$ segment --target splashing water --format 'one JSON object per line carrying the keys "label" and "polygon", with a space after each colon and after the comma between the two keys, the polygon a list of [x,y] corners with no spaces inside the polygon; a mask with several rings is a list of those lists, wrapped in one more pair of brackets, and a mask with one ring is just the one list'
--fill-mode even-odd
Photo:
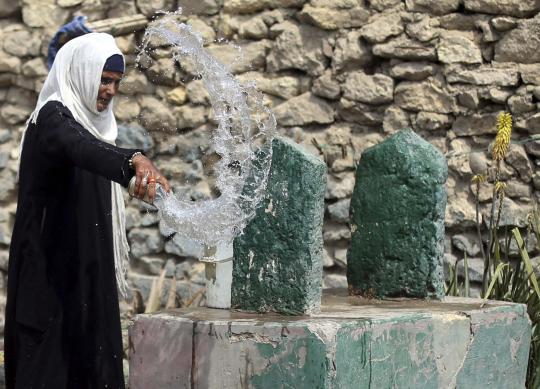
{"label": "splashing water", "polygon": [[193,63],[198,74],[209,94],[218,128],[214,130],[211,140],[214,149],[221,159],[215,165],[216,185],[221,195],[216,199],[194,202],[188,199],[183,199],[176,195],[167,195],[155,203],[165,226],[181,235],[210,247],[231,243],[234,238],[241,233],[248,222],[255,214],[256,209],[263,197],[271,162],[271,142],[276,132],[276,122],[272,113],[263,103],[263,95],[255,89],[255,84],[247,85],[240,84],[231,74],[226,67],[215,59],[203,46],[203,40],[190,26],[174,20],[181,10],[167,14],[148,27],[143,38],[143,52],[146,50],[152,37],[164,40],[174,48],[171,60],[175,62],[186,58]]}

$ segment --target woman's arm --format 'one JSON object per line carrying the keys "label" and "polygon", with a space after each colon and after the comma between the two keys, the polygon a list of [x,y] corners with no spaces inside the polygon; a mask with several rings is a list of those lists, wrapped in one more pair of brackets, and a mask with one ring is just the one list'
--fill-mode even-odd
{"label": "woman's arm", "polygon": [[130,179],[135,173],[135,169],[130,169],[129,160],[138,149],[127,149],[114,146],[98,139],[76,122],[68,109],[58,102],[48,102],[40,111],[37,121],[37,141],[41,152],[58,164],[71,164],[119,183],[126,187]]}

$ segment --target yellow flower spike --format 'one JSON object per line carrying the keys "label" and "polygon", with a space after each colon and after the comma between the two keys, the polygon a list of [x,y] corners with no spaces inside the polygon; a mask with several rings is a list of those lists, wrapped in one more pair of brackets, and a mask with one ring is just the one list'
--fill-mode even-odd
{"label": "yellow flower spike", "polygon": [[497,126],[498,131],[495,139],[495,143],[492,152],[492,156],[494,160],[499,161],[503,160],[508,151],[512,129],[512,117],[510,113],[502,113],[498,115]]}
{"label": "yellow flower spike", "polygon": [[474,175],[471,180],[472,182],[473,183],[477,184],[484,183],[486,180],[486,176],[481,174],[476,174],[478,175]]}
{"label": "yellow flower spike", "polygon": [[505,182],[498,181],[495,185],[495,191],[498,193],[504,193],[506,189],[507,185]]}

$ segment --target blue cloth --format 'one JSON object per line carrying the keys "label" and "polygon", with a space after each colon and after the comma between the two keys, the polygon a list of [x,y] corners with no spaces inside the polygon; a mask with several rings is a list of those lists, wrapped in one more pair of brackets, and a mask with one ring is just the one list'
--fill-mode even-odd
{"label": "blue cloth", "polygon": [[122,56],[118,54],[114,54],[106,60],[106,62],[103,68],[104,71],[110,71],[115,72],[124,73],[125,66],[124,65],[124,61]]}
{"label": "blue cloth", "polygon": [[49,45],[48,49],[47,64],[49,69],[52,67],[54,60],[59,49],[68,41],[76,37],[92,32],[89,28],[85,26],[86,16],[77,16],[70,22],[62,26],[57,32],[52,39]]}

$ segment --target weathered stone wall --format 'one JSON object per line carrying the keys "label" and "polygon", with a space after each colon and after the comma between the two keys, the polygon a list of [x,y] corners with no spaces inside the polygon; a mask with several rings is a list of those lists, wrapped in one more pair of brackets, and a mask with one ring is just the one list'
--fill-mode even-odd
{"label": "weathered stone wall", "polygon": [[[449,261],[468,255],[474,280],[481,278],[481,262],[474,234],[475,210],[470,181],[473,174],[493,170],[487,151],[495,130],[496,113],[508,109],[516,118],[516,140],[540,132],[540,115],[537,110],[540,93],[540,5],[534,0],[368,0],[179,0],[105,0],[5,0],[0,0],[0,271],[0,288],[5,288],[8,250],[16,205],[16,164],[21,130],[34,105],[47,71],[44,58],[50,38],[58,27],[80,13],[88,16],[90,21],[139,13],[150,16],[157,10],[185,6],[186,21],[206,39],[210,52],[226,63],[235,58],[236,48],[216,41],[222,38],[242,48],[243,58],[229,65],[241,80],[255,80],[276,114],[281,134],[289,136],[326,161],[329,170],[324,227],[326,286],[343,286],[346,252],[351,234],[348,225],[349,199],[354,187],[354,168],[363,150],[408,125],[447,155],[449,164],[446,253]],[[213,118],[206,94],[188,66],[171,70],[165,49],[157,49],[150,58],[143,58],[137,70],[134,65],[141,33],[116,38],[130,65],[115,108],[118,120],[126,124],[131,139],[146,147],[178,189],[190,194],[193,199],[209,198],[214,191],[208,179],[208,147]],[[153,278],[166,263],[169,276],[177,274],[179,295],[186,302],[205,278],[193,258],[201,248],[177,238],[168,241],[159,230],[155,215],[140,209],[136,202],[129,202],[127,214],[136,283],[146,297]],[[527,211],[540,193],[540,175],[536,170],[540,160],[540,142],[513,144],[502,169],[502,178],[508,182],[502,225],[524,225]],[[479,198],[485,215],[493,182],[483,185]]]}

